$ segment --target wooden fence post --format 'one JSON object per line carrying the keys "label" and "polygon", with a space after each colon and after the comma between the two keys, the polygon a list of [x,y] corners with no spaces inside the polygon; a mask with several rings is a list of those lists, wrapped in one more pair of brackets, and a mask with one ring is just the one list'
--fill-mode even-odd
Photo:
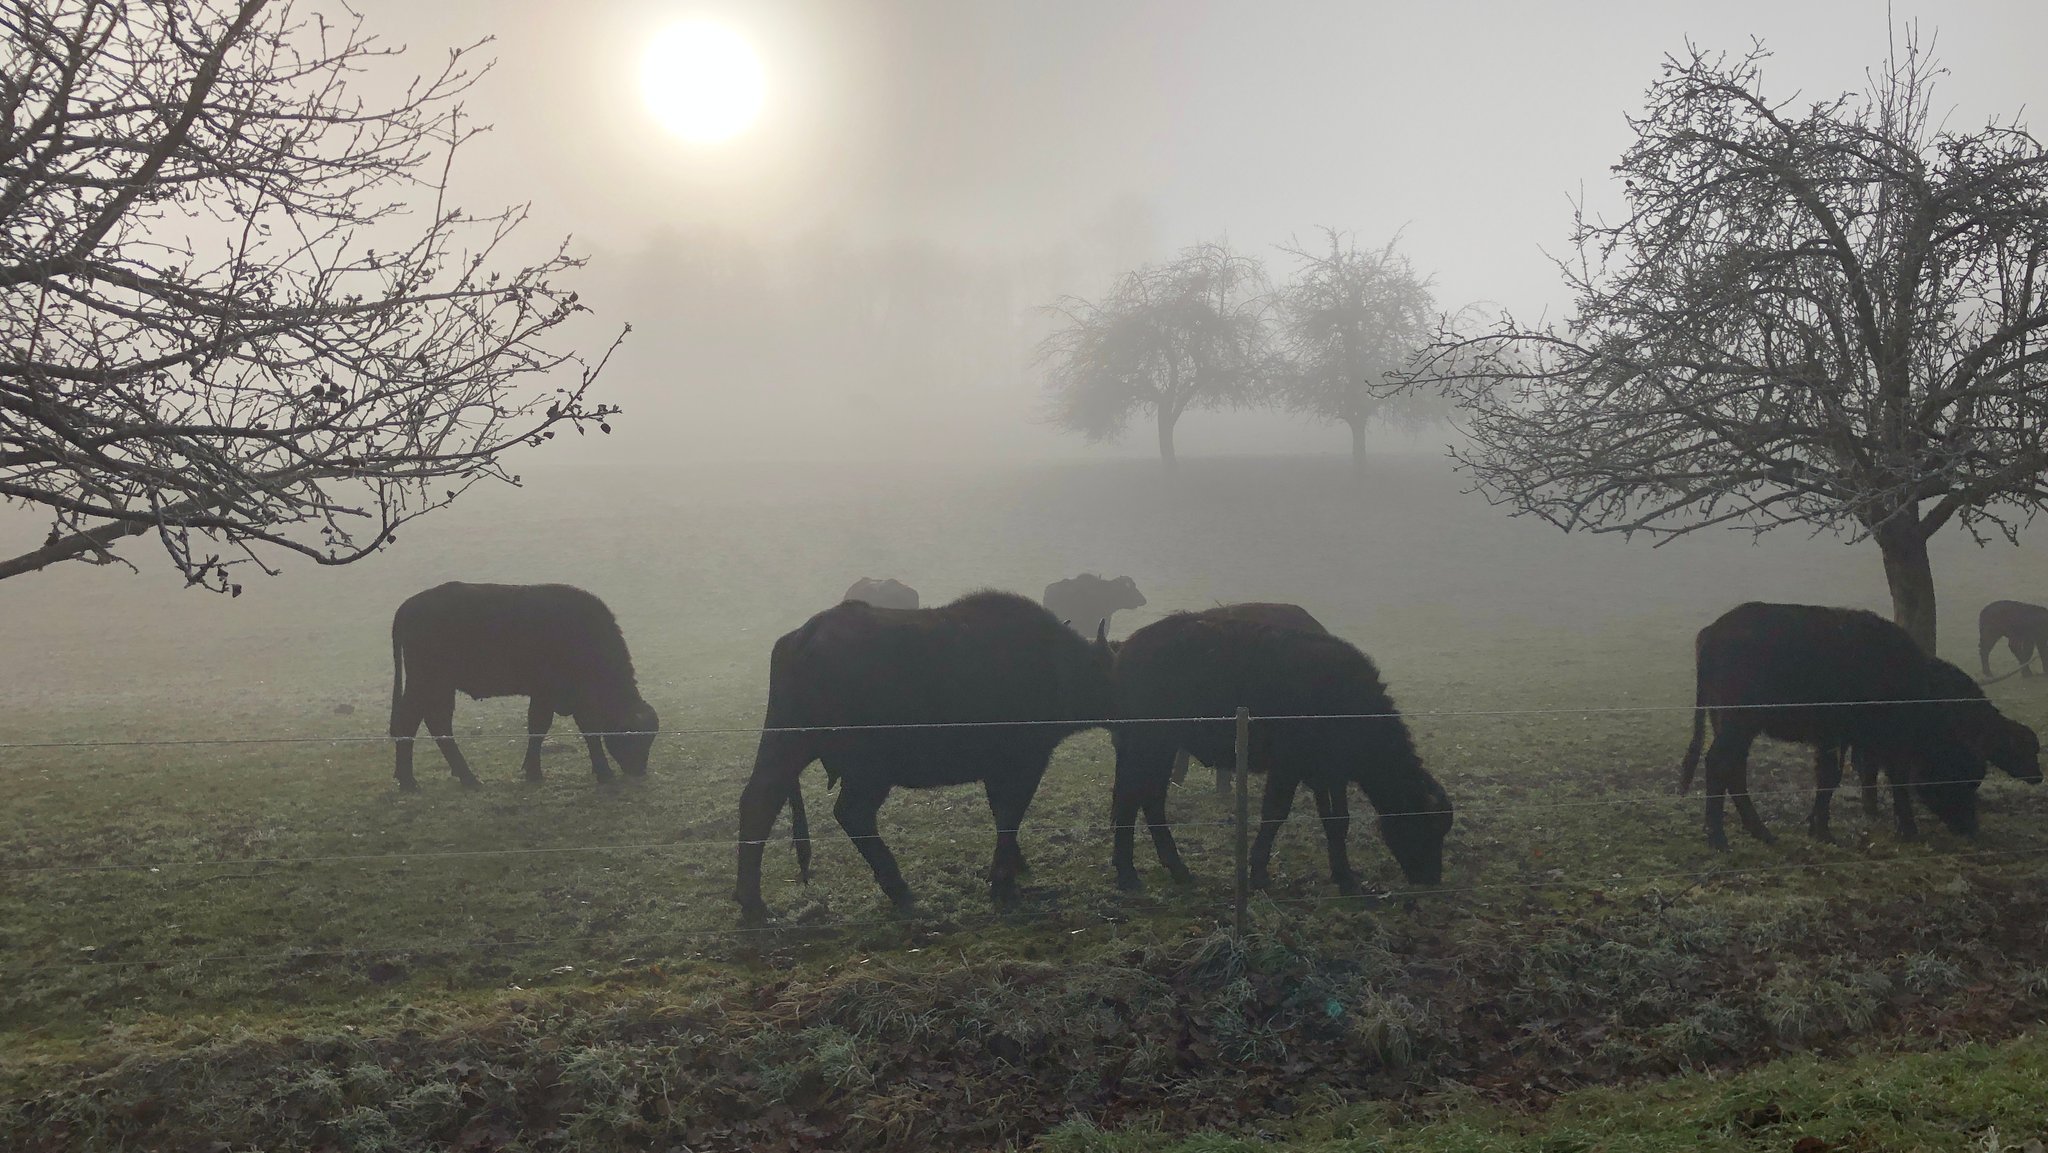
{"label": "wooden fence post", "polygon": [[1241,943],[1246,931],[1249,889],[1248,873],[1250,837],[1249,821],[1248,752],[1249,710],[1240,706],[1236,712],[1235,767],[1236,776],[1235,917],[1235,933]]}

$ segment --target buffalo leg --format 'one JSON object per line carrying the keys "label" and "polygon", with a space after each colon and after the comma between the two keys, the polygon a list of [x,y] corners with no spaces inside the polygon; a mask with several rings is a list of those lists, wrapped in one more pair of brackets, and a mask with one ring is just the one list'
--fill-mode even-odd
{"label": "buffalo leg", "polygon": [[475,787],[479,784],[453,738],[452,725],[455,701],[452,689],[444,700],[436,700],[423,709],[426,727],[434,737],[455,778],[465,787]]}
{"label": "buffalo leg", "polygon": [[1249,887],[1263,891],[1269,884],[1269,857],[1277,833],[1289,814],[1300,781],[1293,774],[1276,767],[1269,774],[1261,804],[1260,825],[1251,848]]}
{"label": "buffalo leg", "polygon": [[1776,840],[1763,824],[1748,793],[1747,757],[1756,733],[1738,725],[1716,723],[1714,739],[1705,754],[1704,767],[1707,790],[1706,827],[1709,846],[1723,851],[1729,847],[1725,830],[1725,804],[1731,797],[1745,829],[1758,839],[1768,844]]}
{"label": "buffalo leg", "polygon": [[1018,877],[1024,868],[1017,832],[1044,772],[1042,765],[1035,768],[1021,766],[1014,771],[1000,771],[985,780],[985,790],[997,830],[996,846],[990,874],[992,900],[1001,908],[1015,903],[1018,897]]}
{"label": "buffalo leg", "polygon": [[543,742],[552,725],[554,715],[553,708],[543,696],[530,697],[527,724],[528,741],[523,766],[525,779],[530,782],[540,782],[543,778],[541,759]]}
{"label": "buffalo leg", "polygon": [[1166,813],[1166,794],[1163,789],[1144,801],[1142,808],[1156,854],[1175,882],[1186,883],[1192,881],[1192,876],[1177,848]]}
{"label": "buffalo leg", "polygon": [[1176,785],[1182,784],[1185,780],[1188,771],[1190,760],[1190,755],[1186,749],[1179,749],[1175,751],[1171,774],[1171,780]]}
{"label": "buffalo leg", "polygon": [[1350,822],[1345,784],[1341,782],[1334,787],[1315,786],[1313,791],[1317,809],[1327,843],[1332,879],[1341,894],[1351,896],[1361,892],[1361,887],[1348,862],[1348,833]]}
{"label": "buffalo leg", "polygon": [[600,783],[609,783],[613,778],[600,733],[604,730],[604,726],[579,713],[575,718],[587,747],[591,762],[593,776]]}
{"label": "buffalo leg", "polygon": [[1867,819],[1874,821],[1879,817],[1881,810],[1879,790],[1879,762],[1866,752],[1852,748],[1850,754],[1858,778],[1862,807]]}
{"label": "buffalo leg", "polygon": [[893,854],[878,833],[877,815],[889,792],[887,784],[871,784],[866,773],[852,773],[843,776],[839,796],[835,806],[835,817],[870,867],[880,887],[898,909],[907,911],[913,902],[912,894]]}
{"label": "buffalo leg", "polygon": [[1815,770],[1816,792],[1809,820],[1810,834],[1821,841],[1831,841],[1830,820],[1830,806],[1834,794],[1841,784],[1843,773],[1842,759],[1843,751],[1839,746],[1821,744],[1815,751]]}
{"label": "buffalo leg", "polygon": [[[2035,653],[2036,647],[2034,639],[2029,636],[2015,635],[2010,638],[2008,643],[2019,663],[2021,676],[2027,678],[2033,675],[2030,663]],[[2044,657],[2044,668],[2048,668],[2048,657]]]}
{"label": "buffalo leg", "polygon": [[1159,747],[1142,736],[1122,735],[1114,741],[1116,753],[1112,799],[1112,865],[1119,889],[1138,892],[1145,887],[1135,868],[1134,849],[1136,823],[1141,806],[1146,811],[1148,824],[1163,863],[1178,862],[1179,855],[1164,817],[1164,796],[1170,782],[1172,749]]}
{"label": "buffalo leg", "polygon": [[414,740],[423,718],[412,696],[399,696],[394,702],[389,734],[394,738],[396,753],[395,778],[401,791],[417,791],[418,787],[414,772]]}
{"label": "buffalo leg", "polygon": [[1214,770],[1215,778],[1215,792],[1220,797],[1230,796],[1232,784],[1232,769],[1225,767],[1218,767]]}

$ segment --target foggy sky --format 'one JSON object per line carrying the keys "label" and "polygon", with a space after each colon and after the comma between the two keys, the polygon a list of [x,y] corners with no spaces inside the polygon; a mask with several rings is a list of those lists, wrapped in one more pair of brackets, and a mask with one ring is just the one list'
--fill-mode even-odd
{"label": "foggy sky", "polygon": [[[1032,308],[1059,292],[1098,293],[1116,269],[1201,239],[1224,237],[1288,270],[1270,246],[1332,224],[1374,244],[1400,229],[1417,267],[1435,272],[1442,304],[1495,301],[1526,317],[1565,304],[1544,251],[1562,252],[1573,194],[1611,203],[1606,174],[1662,58],[1688,42],[1741,52],[1755,36],[1773,49],[1769,92],[1825,98],[1860,86],[1893,34],[1882,3],[1858,2],[1372,4],[1353,2],[826,0],[596,0],[571,6],[545,0],[364,0],[367,20],[429,67],[445,46],[493,34],[499,67],[469,102],[496,129],[466,153],[457,179],[475,203],[533,200],[536,236],[571,233],[596,260],[585,281],[604,322],[636,325],[608,387],[628,407],[619,452],[836,456],[1090,451],[1032,421],[1042,406],[1019,352],[1034,334]],[[690,14],[717,17],[757,44],[769,79],[768,109],[752,133],[721,147],[687,147],[660,134],[635,87],[640,47],[664,23]],[[2043,104],[2048,5],[2032,0],[1896,4],[1898,21],[1918,19],[1950,71],[1936,92],[1958,129]],[[1194,415],[1183,428],[1187,450],[1345,449],[1344,435],[1276,417]],[[946,284],[974,283],[975,315],[1009,316],[1009,332],[962,330]],[[944,334],[908,315],[874,330],[858,319],[937,294]],[[1141,428],[1122,451],[1149,451]]]}

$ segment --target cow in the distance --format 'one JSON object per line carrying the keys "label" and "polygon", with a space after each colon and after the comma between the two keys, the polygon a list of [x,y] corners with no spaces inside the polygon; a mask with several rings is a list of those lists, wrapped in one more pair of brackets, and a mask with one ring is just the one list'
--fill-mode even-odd
{"label": "cow in the distance", "polygon": [[1988,603],[1980,612],[1978,649],[1982,674],[1989,679],[1992,674],[1988,656],[1999,641],[2004,640],[2019,663],[2019,672],[2024,677],[2032,677],[2031,661],[2037,652],[2042,655],[2044,672],[2048,672],[2048,608],[2023,602],[2001,600]]}
{"label": "cow in the distance", "polygon": [[840,788],[834,815],[871,868],[884,893],[901,909],[911,905],[911,892],[877,827],[877,813],[892,789],[983,783],[998,832],[989,883],[998,905],[1014,902],[1023,862],[1017,832],[1055,748],[1066,736],[1105,723],[1112,705],[1109,646],[1100,631],[1092,644],[1025,596],[980,591],[931,610],[890,610],[850,601],[824,611],[776,641],[771,658],[768,706],[753,773],[740,798],[737,901],[749,922],[767,917],[760,884],[764,844],[784,803],[791,805],[791,826],[801,877],[809,880],[810,842],[799,777],[811,762],[823,760],[828,783]]}
{"label": "cow in the distance", "polygon": [[[1220,605],[1196,614],[1211,619],[1225,619],[1251,621],[1277,628],[1292,629],[1319,635],[1330,635],[1327,629],[1314,617],[1299,605],[1271,602],[1245,602],[1229,605]],[[1220,762],[1210,765],[1215,775],[1215,790],[1218,795],[1226,795],[1231,788],[1233,768],[1231,762]],[[1180,749],[1176,754],[1171,778],[1176,785],[1185,781],[1191,755],[1187,749]]]}
{"label": "cow in the distance", "polygon": [[1709,846],[1725,850],[1724,805],[1731,798],[1745,830],[1766,844],[1775,840],[1756,812],[1747,785],[1747,753],[1758,735],[1815,747],[1816,795],[1808,822],[1813,836],[1829,837],[1829,803],[1842,778],[1842,755],[1853,751],[1866,788],[1881,770],[1890,780],[1897,828],[1903,838],[1918,834],[1912,806],[1916,799],[1958,834],[1973,835],[1978,827],[1977,794],[1988,761],[2022,780],[2040,782],[2039,742],[2032,730],[2001,715],[1965,672],[1924,652],[1900,626],[1865,610],[1751,602],[1731,610],[1701,630],[1696,639],[1696,705],[1692,737],[1681,766],[1680,793],[1689,790],[1709,725],[1713,742],[1705,749],[1706,827]]}
{"label": "cow in the distance", "polygon": [[411,596],[397,610],[392,621],[393,691],[390,733],[397,745],[396,779],[402,791],[417,789],[413,768],[414,737],[423,722],[438,744],[455,778],[466,787],[479,784],[451,735],[457,691],[476,699],[506,696],[529,697],[525,776],[540,781],[542,741],[557,714],[573,717],[584,736],[594,774],[601,782],[611,779],[606,750],[628,776],[644,776],[659,718],[640,695],[626,644],[611,612],[594,594],[564,584],[508,585],[449,582]]}
{"label": "cow in the distance", "polygon": [[900,609],[919,609],[919,595],[915,589],[892,578],[877,579],[863,578],[854,583],[844,594],[842,601],[859,601],[879,608]]}
{"label": "cow in the distance", "polygon": [[1144,607],[1148,602],[1129,575],[1108,579],[1092,573],[1086,573],[1072,578],[1052,583],[1045,588],[1042,603],[1055,616],[1085,635],[1091,635],[1100,626],[1105,626],[1116,611]]}
{"label": "cow in the distance", "polygon": [[1348,786],[1357,785],[1378,812],[1381,835],[1410,883],[1437,884],[1442,876],[1442,844],[1452,824],[1452,805],[1443,787],[1425,769],[1371,659],[1340,638],[1226,616],[1180,612],[1139,629],[1123,642],[1116,659],[1117,718],[1219,718],[1111,725],[1116,752],[1113,866],[1121,888],[1142,888],[1133,860],[1136,817],[1142,809],[1161,863],[1180,881],[1189,877],[1167,821],[1165,803],[1174,752],[1184,747],[1207,764],[1232,763],[1237,707],[1250,710],[1249,769],[1267,774],[1257,837],[1252,847],[1251,884],[1265,888],[1272,843],[1302,783],[1310,786],[1324,828],[1333,882],[1346,895],[1361,891],[1348,860]]}

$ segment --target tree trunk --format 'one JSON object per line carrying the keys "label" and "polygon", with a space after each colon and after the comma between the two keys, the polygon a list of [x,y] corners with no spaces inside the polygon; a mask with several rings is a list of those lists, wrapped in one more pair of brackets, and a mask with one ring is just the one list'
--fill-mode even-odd
{"label": "tree trunk", "polygon": [[1936,652],[1937,628],[1936,598],[1927,544],[1916,512],[1906,512],[1879,527],[1874,534],[1880,549],[1894,610],[1894,618],[1930,656]]}
{"label": "tree trunk", "polygon": [[1173,470],[1176,464],[1173,436],[1177,416],[1169,408],[1162,406],[1158,411],[1158,441],[1161,460],[1166,469]]}
{"label": "tree trunk", "polygon": [[1365,444],[1365,422],[1361,420],[1349,421],[1352,443],[1352,471],[1355,476],[1363,476],[1366,469]]}

